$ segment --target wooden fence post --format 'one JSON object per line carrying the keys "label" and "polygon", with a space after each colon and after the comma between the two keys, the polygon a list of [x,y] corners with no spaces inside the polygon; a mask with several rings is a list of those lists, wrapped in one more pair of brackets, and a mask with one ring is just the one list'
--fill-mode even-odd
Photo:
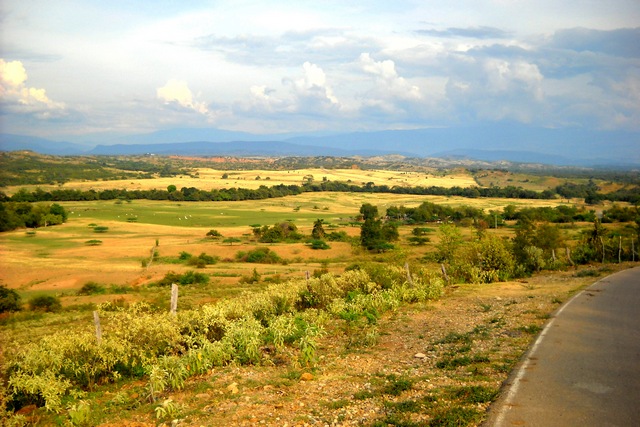
{"label": "wooden fence post", "polygon": [[93,313],[95,328],[97,343],[99,346],[101,343],[102,336],[101,329],[100,320],[98,311],[93,311]]}
{"label": "wooden fence post", "polygon": [[566,255],[569,262],[572,267],[575,267],[575,265],[572,259],[571,258],[571,252],[569,247],[567,247],[565,248],[566,252]]}
{"label": "wooden fence post", "polygon": [[444,265],[445,264],[441,264],[441,270],[446,283],[447,284],[449,284],[449,278],[447,274],[446,269]]}
{"label": "wooden fence post", "polygon": [[408,262],[405,262],[405,268],[407,276],[407,280],[410,286],[411,287],[413,288],[414,287],[414,283],[411,275]]}
{"label": "wooden fence post", "polygon": [[178,285],[174,283],[173,282],[171,289],[171,307],[170,311],[172,315],[177,315],[178,292]]}
{"label": "wooden fence post", "polygon": [[618,259],[618,263],[621,263],[622,245],[622,236],[619,236],[619,244]]}

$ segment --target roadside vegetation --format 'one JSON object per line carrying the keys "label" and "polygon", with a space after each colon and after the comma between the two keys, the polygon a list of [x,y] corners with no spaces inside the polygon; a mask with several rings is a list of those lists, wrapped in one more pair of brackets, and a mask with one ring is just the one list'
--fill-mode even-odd
{"label": "roadside vegetation", "polygon": [[[53,192],[19,190],[0,206],[6,222],[29,231],[11,230],[0,235],[0,247],[6,255],[0,280],[1,416],[11,425],[96,425],[135,419],[152,424],[240,425],[257,421],[256,412],[267,425],[302,423],[325,425],[347,421],[369,426],[446,425],[479,425],[503,380],[554,308],[594,277],[638,263],[640,212],[637,205],[622,202],[595,205],[603,198],[560,200],[573,195],[548,192],[548,206],[519,202],[531,189],[499,199],[482,196],[483,188],[454,188],[453,193],[467,198],[452,199],[447,191],[427,200],[422,189],[363,183],[359,185],[309,180],[296,186],[233,190],[236,198],[194,203],[210,192],[175,185],[156,191],[175,198],[150,201],[129,197],[130,191],[94,192],[95,200],[52,201]],[[161,159],[153,159],[160,171],[187,167]],[[56,277],[87,277],[67,286]],[[175,311],[172,290],[176,284],[179,296]],[[143,160],[132,159],[129,167],[143,167]],[[599,194],[591,180],[580,184]],[[491,194],[507,196],[494,186]],[[29,197],[48,198],[43,204]]]}

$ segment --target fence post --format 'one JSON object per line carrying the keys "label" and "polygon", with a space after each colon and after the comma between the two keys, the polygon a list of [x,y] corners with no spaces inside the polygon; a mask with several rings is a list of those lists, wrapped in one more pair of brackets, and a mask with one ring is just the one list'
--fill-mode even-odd
{"label": "fence post", "polygon": [[575,267],[575,265],[572,259],[571,258],[571,252],[569,247],[567,247],[565,248],[566,252],[566,255],[569,262],[572,267]]}
{"label": "fence post", "polygon": [[95,328],[97,343],[99,345],[101,344],[101,340],[102,338],[100,320],[98,311],[93,311],[93,313]]}
{"label": "fence post", "polygon": [[448,283],[449,285],[449,278],[447,274],[446,269],[444,264],[441,264],[441,269],[444,279],[447,285]]}
{"label": "fence post", "polygon": [[414,288],[414,283],[411,275],[409,266],[408,262],[405,262],[405,267],[407,278],[408,284],[409,282],[410,287]]}
{"label": "fence post", "polygon": [[173,282],[171,289],[171,306],[170,311],[172,315],[176,315],[177,313],[178,293],[178,285],[174,283]]}

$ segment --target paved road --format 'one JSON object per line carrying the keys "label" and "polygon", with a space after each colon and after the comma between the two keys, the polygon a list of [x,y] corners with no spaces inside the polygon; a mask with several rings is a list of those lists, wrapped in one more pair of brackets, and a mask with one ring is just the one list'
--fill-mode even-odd
{"label": "paved road", "polygon": [[510,385],[504,388],[500,398],[491,408],[485,426],[498,427],[524,426],[531,427],[605,427],[609,426],[630,427],[640,426],[640,268],[633,268],[604,278],[574,297],[555,314],[509,380]]}

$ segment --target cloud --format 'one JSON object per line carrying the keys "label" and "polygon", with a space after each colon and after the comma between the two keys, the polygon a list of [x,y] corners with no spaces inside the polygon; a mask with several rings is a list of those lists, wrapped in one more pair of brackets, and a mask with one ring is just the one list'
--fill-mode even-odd
{"label": "cloud", "polygon": [[550,41],[549,45],[557,49],[570,50],[578,52],[597,52],[612,56],[617,56],[629,58],[640,58],[640,28],[620,29],[608,31],[604,31],[584,28],[577,28],[560,30],[555,32]]}
{"label": "cloud", "polygon": [[457,75],[451,77],[447,85],[447,96],[458,111],[461,118],[485,119],[494,120],[515,120],[528,123],[540,118],[545,106],[543,104],[544,98],[543,83],[544,77],[536,64],[518,59],[509,60],[498,58],[484,58],[471,61],[467,57]]}
{"label": "cloud", "polygon": [[369,95],[388,100],[396,99],[417,101],[423,98],[419,87],[411,84],[404,78],[398,75],[394,61],[389,59],[381,61],[375,61],[369,53],[362,53],[358,61],[362,71],[374,77],[375,83],[375,90]]}
{"label": "cloud", "polygon": [[297,79],[285,78],[282,83],[288,84],[291,88],[294,99],[291,107],[296,111],[313,111],[317,113],[327,109],[340,108],[340,103],[337,97],[334,95],[333,90],[327,83],[326,75],[323,69],[317,65],[307,61],[302,65],[303,75]]}
{"label": "cloud", "polygon": [[170,78],[164,86],[157,89],[156,91],[158,99],[162,100],[166,104],[177,104],[185,108],[190,109],[201,114],[205,115],[209,113],[206,103],[194,101],[193,95],[186,82]]}
{"label": "cloud", "polygon": [[48,97],[45,89],[40,88],[30,87],[26,84],[28,76],[23,64],[19,61],[13,61],[7,62],[3,59],[0,59],[0,96],[2,108],[8,112],[18,114],[29,114],[34,115],[38,118],[45,119],[57,118],[65,114],[65,107],[63,103],[55,102]]}
{"label": "cloud", "polygon": [[499,39],[509,37],[511,33],[501,29],[487,26],[478,26],[476,27],[469,27],[463,28],[451,27],[444,30],[437,30],[433,29],[419,30],[415,31],[419,34],[427,35],[442,38],[455,38],[459,37],[462,38],[485,39]]}
{"label": "cloud", "polygon": [[240,64],[257,65],[263,67],[298,66],[301,57],[312,63],[342,63],[350,61],[362,51],[376,49],[381,46],[380,42],[372,37],[359,35],[342,29],[326,28],[303,31],[289,31],[279,35],[267,35],[241,34],[230,37],[211,34],[196,38],[190,45],[198,49],[222,55],[226,60]]}

